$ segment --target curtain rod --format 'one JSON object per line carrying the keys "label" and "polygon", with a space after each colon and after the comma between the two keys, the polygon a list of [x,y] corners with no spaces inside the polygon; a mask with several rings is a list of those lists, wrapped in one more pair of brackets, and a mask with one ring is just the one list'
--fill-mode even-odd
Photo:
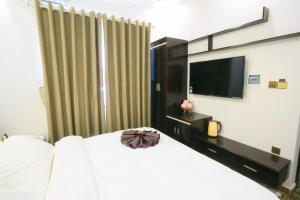
{"label": "curtain rod", "polygon": [[[39,0],[39,2],[44,2],[53,4],[61,6],[63,6],[63,4],[47,0]],[[147,25],[145,22],[146,26],[150,26],[152,30],[153,29],[156,28],[152,25],[150,24],[152,23],[147,23]],[[46,8],[47,10],[47,6],[42,4],[43,5],[39,5],[43,8]],[[110,17],[107,17],[108,20],[112,20],[112,19],[114,16]],[[75,9],[75,14],[77,14],[81,15],[81,13],[76,11]],[[64,12],[69,12],[69,10],[65,9],[64,8]],[[115,19],[116,21],[120,21],[122,19]],[[57,8],[53,8],[56,10],[57,10]],[[91,11],[89,12],[93,12],[95,11]],[[132,24],[134,24],[133,22],[132,20]],[[89,15],[87,14],[86,14],[87,16]],[[135,21],[137,21],[136,19]]]}

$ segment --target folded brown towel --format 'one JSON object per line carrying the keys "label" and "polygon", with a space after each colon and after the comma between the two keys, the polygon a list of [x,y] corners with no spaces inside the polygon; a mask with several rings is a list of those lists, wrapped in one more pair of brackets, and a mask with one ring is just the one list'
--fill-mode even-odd
{"label": "folded brown towel", "polygon": [[121,143],[129,147],[134,149],[137,148],[146,148],[158,144],[160,137],[160,135],[155,131],[145,131],[147,130],[142,131],[136,130],[127,130],[122,133],[121,139]]}

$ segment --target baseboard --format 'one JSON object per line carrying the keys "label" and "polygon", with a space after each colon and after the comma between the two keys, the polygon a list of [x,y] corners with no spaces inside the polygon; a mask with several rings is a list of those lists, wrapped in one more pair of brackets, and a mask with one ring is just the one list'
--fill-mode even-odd
{"label": "baseboard", "polygon": [[289,195],[290,194],[294,191],[296,187],[296,183],[293,183],[290,187],[280,186],[279,191]]}

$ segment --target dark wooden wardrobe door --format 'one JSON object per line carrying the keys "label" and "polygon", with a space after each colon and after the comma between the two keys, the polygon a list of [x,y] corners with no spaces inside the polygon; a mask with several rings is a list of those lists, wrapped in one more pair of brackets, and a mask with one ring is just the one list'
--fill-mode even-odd
{"label": "dark wooden wardrobe door", "polygon": [[152,127],[161,131],[163,131],[163,117],[165,114],[165,86],[164,73],[166,62],[166,45],[163,45],[158,47],[151,49],[151,105],[151,111]]}
{"label": "dark wooden wardrobe door", "polygon": [[186,100],[187,92],[187,41],[173,38],[166,37],[156,41],[151,44],[152,49],[151,50],[151,123],[152,127],[164,132],[167,128],[166,121],[166,116],[174,112],[181,112],[180,108],[180,104],[184,98]]}
{"label": "dark wooden wardrobe door", "polygon": [[165,77],[166,83],[166,104],[167,114],[171,114],[181,112],[180,105],[187,97],[187,43],[185,43],[181,40],[170,39],[168,43],[167,50],[167,60],[166,79]]}

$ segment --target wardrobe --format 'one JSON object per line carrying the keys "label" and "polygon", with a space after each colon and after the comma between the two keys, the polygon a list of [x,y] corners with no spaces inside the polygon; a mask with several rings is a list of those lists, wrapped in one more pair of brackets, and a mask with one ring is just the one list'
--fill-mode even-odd
{"label": "wardrobe", "polygon": [[175,114],[181,112],[180,105],[183,100],[187,98],[187,54],[188,42],[185,40],[177,39],[175,38],[165,37],[163,38],[151,43],[151,126],[156,129],[162,131],[166,131],[166,115],[170,115]]}

